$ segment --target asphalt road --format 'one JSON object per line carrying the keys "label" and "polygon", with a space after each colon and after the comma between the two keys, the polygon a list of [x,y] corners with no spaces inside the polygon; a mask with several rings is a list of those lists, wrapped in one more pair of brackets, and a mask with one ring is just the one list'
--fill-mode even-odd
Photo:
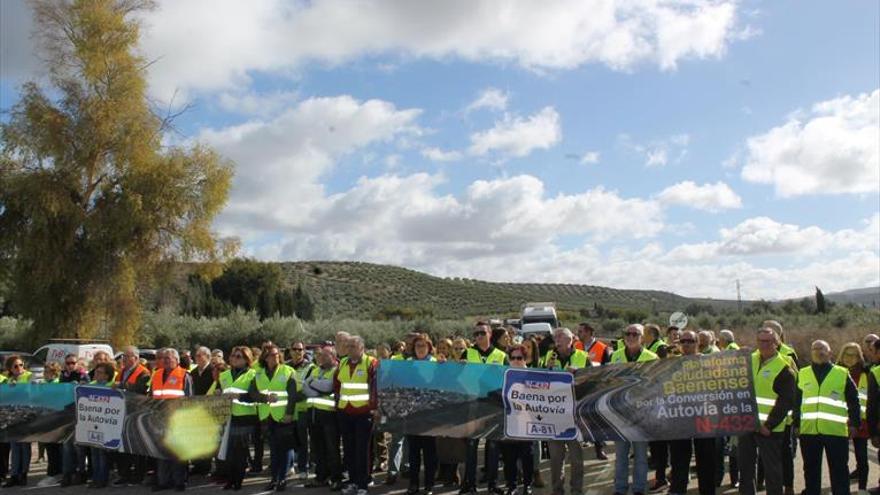
{"label": "asphalt road", "polygon": [[[46,462],[36,460],[35,454],[28,487],[0,489],[0,494],[16,493],[79,495],[93,495],[98,493],[135,495],[151,493],[148,486],[110,487],[99,490],[87,488],[83,485],[63,488],[45,477]],[[613,494],[614,457],[612,444],[606,449],[610,459],[606,461],[595,460],[592,447],[585,449],[585,495]],[[394,486],[386,486],[383,482],[385,478],[385,473],[373,473],[377,485],[369,490],[374,494],[404,495],[409,482],[402,477]],[[239,492],[222,492],[227,493],[249,494],[270,493],[263,490],[269,480],[264,476],[255,476],[246,478],[243,489]],[[203,477],[193,477],[187,491],[202,494],[220,492],[221,486],[213,483]],[[305,489],[300,481],[291,481],[285,492],[313,495],[339,495],[324,488],[316,489]],[[869,447],[870,471],[868,488],[876,486],[880,471],[876,449]],[[799,494],[803,487],[802,464],[799,451],[795,463],[795,492]],[[725,475],[724,484],[716,493],[728,495],[736,494],[737,490],[729,486],[729,479]],[[449,487],[438,487],[435,491],[436,495],[457,495],[457,488]],[[545,460],[539,465],[544,479],[549,480],[549,461]],[[692,469],[688,494],[697,494],[696,479]],[[830,493],[827,469],[823,469],[823,493]],[[550,495],[550,488],[534,489],[535,495]],[[850,469],[854,469],[855,459],[851,450],[849,463]],[[852,493],[857,494],[857,483],[852,481]],[[479,486],[480,495],[485,493],[485,486]],[[504,478],[499,471],[499,480]],[[174,493],[172,490],[159,493]],[[268,457],[264,464],[268,467]],[[653,479],[653,471],[648,477]]]}

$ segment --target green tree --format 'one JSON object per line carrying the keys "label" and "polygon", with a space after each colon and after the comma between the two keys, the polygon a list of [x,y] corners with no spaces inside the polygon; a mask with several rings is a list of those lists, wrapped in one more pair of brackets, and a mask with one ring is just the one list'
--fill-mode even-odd
{"label": "green tree", "polygon": [[823,314],[827,312],[826,301],[824,295],[820,289],[816,287],[815,299],[816,307],[816,313]]}
{"label": "green tree", "polygon": [[145,61],[135,53],[140,34],[135,12],[153,6],[147,0],[37,0],[31,3],[35,14],[35,33],[48,70],[48,88],[31,81],[21,86],[20,95],[0,129],[0,259],[11,274],[14,308],[32,321],[36,337],[92,337],[98,334],[110,335],[115,344],[130,342],[141,320],[139,294],[163,267],[182,261],[198,261],[205,274],[214,274],[229,250],[210,230],[212,220],[226,202],[233,165],[205,146],[165,146],[162,142],[172,119],[159,117],[151,108],[146,95]]}

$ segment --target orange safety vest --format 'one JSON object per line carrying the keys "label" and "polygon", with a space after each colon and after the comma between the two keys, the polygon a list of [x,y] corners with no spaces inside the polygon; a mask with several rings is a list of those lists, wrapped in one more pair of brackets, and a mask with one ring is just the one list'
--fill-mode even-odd
{"label": "orange safety vest", "polygon": [[168,381],[163,381],[164,370],[159,369],[153,373],[151,381],[151,389],[153,398],[158,399],[177,399],[184,396],[184,388],[187,371],[183,368],[177,367],[169,373]]}
{"label": "orange safety vest", "polygon": [[[133,372],[130,374],[126,384],[130,386],[135,384],[140,375],[144,373],[148,373],[149,371],[144,365],[138,364]],[[123,371],[121,370],[116,373],[116,381],[117,386],[121,385],[123,375]]]}
{"label": "orange safety vest", "polygon": [[591,361],[597,364],[602,364],[602,360],[605,355],[607,347],[604,343],[596,339],[590,347],[589,349],[584,349],[588,354]]}

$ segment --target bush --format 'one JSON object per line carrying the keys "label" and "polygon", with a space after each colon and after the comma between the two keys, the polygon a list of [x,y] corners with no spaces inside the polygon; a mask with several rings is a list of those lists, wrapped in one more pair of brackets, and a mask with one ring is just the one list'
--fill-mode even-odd
{"label": "bush", "polygon": [[607,320],[602,321],[601,326],[602,331],[605,335],[610,336],[616,338],[620,332],[626,324],[624,320],[617,318],[605,319]]}

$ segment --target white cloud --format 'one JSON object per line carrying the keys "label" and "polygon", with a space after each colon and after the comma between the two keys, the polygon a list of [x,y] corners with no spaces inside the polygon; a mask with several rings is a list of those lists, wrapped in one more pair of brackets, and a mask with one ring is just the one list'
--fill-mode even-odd
{"label": "white cloud", "polygon": [[492,152],[497,152],[506,156],[523,157],[538,149],[548,149],[560,142],[562,133],[559,121],[559,115],[553,107],[545,107],[537,113],[526,118],[505,115],[503,119],[496,122],[493,128],[470,135],[471,145],[468,151],[475,155],[482,156]]}
{"label": "white cloud", "polygon": [[698,185],[692,181],[684,181],[668,187],[659,193],[657,197],[662,203],[667,204],[686,206],[705,211],[714,212],[726,209],[736,209],[742,207],[742,199],[724,182],[719,181],[714,184],[708,184]]}
{"label": "white cloud", "polygon": [[595,164],[599,163],[600,159],[600,153],[597,151],[590,151],[585,153],[584,153],[580,159],[580,164]]}
{"label": "white cloud", "polygon": [[448,162],[457,161],[462,158],[461,152],[453,150],[449,151],[446,151],[436,147],[429,147],[421,150],[422,155],[430,160],[438,162]]}
{"label": "white cloud", "polygon": [[501,111],[506,110],[509,98],[509,94],[496,88],[489,87],[482,91],[478,97],[465,108],[465,113],[485,108],[490,110]]}
{"label": "white cloud", "polygon": [[[236,0],[164,0],[155,11],[144,14],[143,46],[146,57],[157,62],[150,67],[152,93],[166,99],[176,88],[183,92],[228,90],[246,85],[254,71],[289,74],[310,62],[340,64],[363,57],[387,55],[403,58],[458,59],[479,63],[509,63],[532,70],[565,70],[596,62],[618,70],[631,70],[646,63],[672,70],[682,60],[720,57],[739,31],[735,0],[696,0],[660,2],[653,0],[610,0],[602,2],[559,0],[538,3],[495,0],[456,0],[422,3],[365,0],[360,2],[257,0],[242,3]],[[3,32],[25,21],[26,14],[17,12],[15,16],[4,16]],[[26,31],[17,35],[13,47],[28,46]],[[25,59],[15,61],[16,68],[22,68],[28,63]],[[27,48],[19,50],[29,56]]]}
{"label": "white cloud", "polygon": [[617,138],[623,147],[643,157],[645,166],[650,167],[661,167],[667,165],[671,160],[674,164],[681,162],[688,152],[688,146],[690,142],[690,136],[687,132],[660,139],[656,139],[645,143],[636,142],[627,134],[622,134]]}
{"label": "white cloud", "polygon": [[241,93],[231,93],[227,92],[220,94],[217,101],[220,108],[227,112],[243,115],[251,115],[263,117],[267,117],[281,113],[294,104],[299,99],[299,94],[295,91],[272,91],[274,92],[262,93],[249,92]]}
{"label": "white cloud", "polygon": [[788,197],[809,194],[873,193],[880,190],[880,89],[871,93],[837,98],[814,104],[810,112],[795,114],[788,122],[747,140],[748,153],[742,172],[743,179],[757,183],[772,184],[778,197]]}
{"label": "white cloud", "polygon": [[305,99],[272,119],[259,119],[220,129],[204,129],[197,138],[236,162],[236,172],[228,206],[221,215],[219,223],[225,231],[233,231],[240,235],[242,231],[274,229],[307,223],[311,210],[320,207],[325,195],[321,177],[333,169],[337,160],[347,154],[374,144],[398,139],[421,132],[414,120],[421,114],[419,109],[398,109],[391,103],[379,100],[359,101],[349,96]]}

